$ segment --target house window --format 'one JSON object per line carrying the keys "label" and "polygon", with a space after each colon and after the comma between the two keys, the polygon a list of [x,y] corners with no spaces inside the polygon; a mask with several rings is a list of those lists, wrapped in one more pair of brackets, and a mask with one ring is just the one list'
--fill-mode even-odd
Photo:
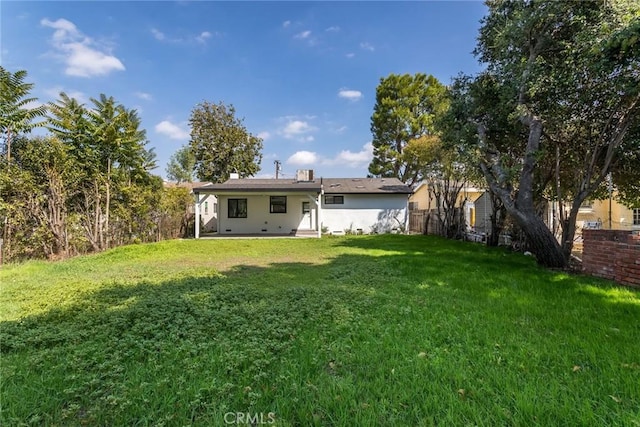
{"label": "house window", "polygon": [[579,210],[583,212],[588,211],[592,211],[593,209],[593,201],[591,200],[585,200],[580,206]]}
{"label": "house window", "polygon": [[344,196],[325,195],[325,204],[344,204]]}
{"label": "house window", "polygon": [[207,215],[208,215],[208,202],[204,202],[204,214]]}
{"label": "house window", "polygon": [[247,199],[246,198],[242,199],[228,199],[228,218],[247,218]]}
{"label": "house window", "polygon": [[310,213],[310,202],[302,202],[302,214],[305,215]]}
{"label": "house window", "polygon": [[633,225],[640,225],[640,208],[636,208],[634,209],[633,210]]}
{"label": "house window", "polygon": [[286,196],[270,196],[270,213],[285,213],[287,212],[286,205]]}
{"label": "house window", "polygon": [[408,206],[409,210],[417,210],[418,208],[418,202],[409,202]]}
{"label": "house window", "polygon": [[215,203],[213,205],[213,213],[216,214],[217,214],[217,209],[218,205],[219,204]]}

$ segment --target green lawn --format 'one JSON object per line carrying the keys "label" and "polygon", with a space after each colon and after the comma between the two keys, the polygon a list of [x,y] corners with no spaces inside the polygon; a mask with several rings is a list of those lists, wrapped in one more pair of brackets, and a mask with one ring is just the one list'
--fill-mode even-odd
{"label": "green lawn", "polygon": [[262,422],[278,426],[563,425],[640,425],[640,294],[597,279],[543,270],[530,257],[471,244],[423,236],[388,235],[311,239],[169,241],[157,244],[131,246],[57,263],[35,262],[0,268],[1,425],[214,426],[247,419],[226,413],[262,414]]}

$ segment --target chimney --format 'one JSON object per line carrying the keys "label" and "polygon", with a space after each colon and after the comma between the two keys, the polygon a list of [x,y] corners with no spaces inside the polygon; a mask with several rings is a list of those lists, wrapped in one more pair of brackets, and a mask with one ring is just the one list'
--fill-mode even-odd
{"label": "chimney", "polygon": [[313,181],[313,170],[305,169],[304,170],[300,169],[302,170],[297,170],[296,175],[296,181],[301,182],[306,182]]}

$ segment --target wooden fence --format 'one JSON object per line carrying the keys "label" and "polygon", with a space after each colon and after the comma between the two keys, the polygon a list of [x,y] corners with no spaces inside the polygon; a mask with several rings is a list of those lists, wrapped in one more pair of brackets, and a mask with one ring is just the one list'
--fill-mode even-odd
{"label": "wooden fence", "polygon": [[438,219],[436,210],[410,210],[409,227],[409,233],[426,234],[434,234],[438,235],[441,234],[441,225]]}

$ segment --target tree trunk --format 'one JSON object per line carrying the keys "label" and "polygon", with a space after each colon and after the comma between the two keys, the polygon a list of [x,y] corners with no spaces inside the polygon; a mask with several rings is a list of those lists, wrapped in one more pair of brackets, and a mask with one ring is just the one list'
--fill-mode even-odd
{"label": "tree trunk", "polygon": [[[512,216],[525,234],[530,245],[530,250],[534,253],[539,264],[551,268],[564,268],[568,261],[560,245],[552,232],[540,217],[536,215],[533,196],[533,176],[536,162],[535,155],[538,149],[542,130],[542,124],[540,120],[531,116],[524,120],[529,126],[530,131],[521,174],[517,196],[513,197],[512,190],[505,171],[500,163],[498,153],[493,150],[488,149],[486,159],[479,164],[492,191],[499,197],[508,213]],[[485,142],[486,130],[480,125],[478,128],[481,141]]]}
{"label": "tree trunk", "polygon": [[11,146],[12,140],[11,142],[12,137],[11,130],[9,127],[7,130],[6,142],[7,152],[7,164],[10,164],[11,158]]}
{"label": "tree trunk", "polygon": [[539,264],[551,268],[562,268],[566,266],[568,258],[565,258],[562,248],[553,234],[541,218],[532,211],[528,212],[514,211],[507,209],[520,227],[527,238],[527,242],[532,253],[534,253]]}
{"label": "tree trunk", "polygon": [[489,190],[489,196],[491,203],[490,226],[491,226],[490,233],[487,234],[487,246],[498,247],[500,235],[504,228],[504,224],[506,219],[506,210],[499,197]]}
{"label": "tree trunk", "polygon": [[106,194],[105,217],[105,227],[104,227],[106,235],[105,238],[105,248],[108,249],[110,244],[110,231],[109,227],[110,211],[110,188],[111,166],[111,161],[109,157],[108,161],[107,170]]}
{"label": "tree trunk", "polygon": [[[99,186],[97,178],[94,181],[94,210],[93,227],[89,226],[90,234],[89,236],[93,247],[94,251],[98,251],[102,249],[102,243],[103,245],[102,237],[100,221],[101,221],[100,198]],[[88,208],[89,206],[89,200],[85,193],[85,198]],[[89,224],[91,223],[87,221]]]}

